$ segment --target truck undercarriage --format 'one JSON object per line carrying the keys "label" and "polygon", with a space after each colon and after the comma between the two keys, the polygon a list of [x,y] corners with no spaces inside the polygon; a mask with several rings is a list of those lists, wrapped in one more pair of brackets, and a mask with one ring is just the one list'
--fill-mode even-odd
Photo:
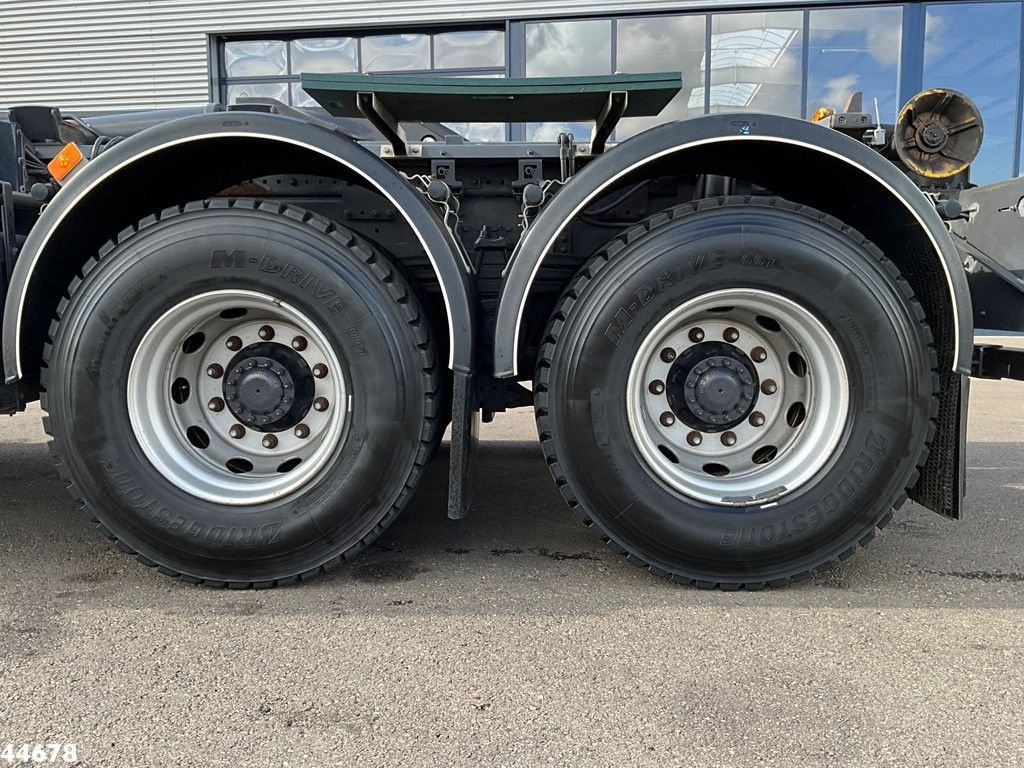
{"label": "truck undercarriage", "polygon": [[[662,125],[613,146],[608,142],[623,115],[655,115],[680,89],[679,73],[569,79],[484,81],[307,74],[302,85],[325,109],[301,112],[271,101],[187,111],[80,117],[45,107],[14,107],[0,127],[0,298],[5,299],[0,414],[41,398],[61,474],[102,532],[165,573],[212,586],[272,586],[308,578],[359,552],[401,511],[449,423],[452,441],[448,511],[455,520],[470,512],[476,423],[508,408],[534,406],[546,461],[569,506],[614,549],[656,574],[705,587],[754,588],[800,579],[865,545],[908,496],[948,518],[961,516],[969,376],[1024,378],[1021,352],[973,342],[975,328],[1024,332],[1024,184],[1020,179],[977,188],[968,179],[984,130],[969,99],[952,91],[925,91],[885,126],[853,97],[842,111],[820,110],[815,124],[769,115],[718,115]],[[550,143],[472,144],[440,121],[490,121],[595,120],[590,142],[564,134]]]}

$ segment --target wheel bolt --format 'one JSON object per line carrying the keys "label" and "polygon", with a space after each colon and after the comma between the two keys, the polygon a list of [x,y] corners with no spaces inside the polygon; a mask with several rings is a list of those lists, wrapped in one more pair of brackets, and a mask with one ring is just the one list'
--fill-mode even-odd
{"label": "wheel bolt", "polygon": [[314,400],[313,405],[314,409],[319,412],[326,411],[329,407],[329,403],[327,399],[322,397],[319,397]]}
{"label": "wheel bolt", "polygon": [[721,441],[724,446],[730,447],[736,444],[737,440],[735,433],[730,431],[726,432],[721,435]]}
{"label": "wheel bolt", "polygon": [[759,346],[754,348],[751,352],[751,357],[755,363],[759,363],[764,362],[767,358],[767,354],[766,350],[762,347]]}
{"label": "wheel bolt", "polygon": [[263,447],[269,449],[275,449],[278,445],[278,439],[275,435],[269,434],[263,437],[262,442]]}
{"label": "wheel bolt", "polygon": [[701,328],[697,327],[690,330],[688,335],[691,342],[698,343],[704,340],[705,336],[705,332]]}
{"label": "wheel bolt", "polygon": [[323,379],[327,376],[328,372],[327,366],[323,364],[318,364],[313,367],[312,372],[315,377],[319,379]]}
{"label": "wheel bolt", "polygon": [[674,414],[667,412],[662,413],[660,417],[660,423],[666,427],[670,427],[674,424],[676,420]]}
{"label": "wheel bolt", "polygon": [[261,339],[265,341],[269,341],[273,339],[275,335],[274,329],[271,327],[266,325],[259,328],[258,334]]}
{"label": "wheel bolt", "polygon": [[223,411],[225,404],[224,400],[218,397],[215,397],[209,401],[208,406],[209,410],[216,413]]}
{"label": "wheel bolt", "polygon": [[653,394],[658,395],[662,394],[665,390],[665,384],[659,380],[654,380],[649,385],[649,391]]}
{"label": "wheel bolt", "polygon": [[310,428],[305,424],[299,424],[294,431],[295,436],[300,439],[305,439],[309,437],[310,433]]}
{"label": "wheel bolt", "polygon": [[768,379],[762,382],[761,391],[766,395],[774,395],[777,391],[778,387],[775,381],[771,379]]}
{"label": "wheel bolt", "polygon": [[757,427],[763,426],[766,420],[764,414],[760,412],[755,412],[751,414],[749,421],[752,426]]}
{"label": "wheel bolt", "polygon": [[676,357],[676,352],[670,348],[666,348],[661,351],[660,356],[663,362],[669,363],[673,361]]}
{"label": "wheel bolt", "polygon": [[208,367],[207,371],[207,375],[211,378],[218,379],[222,377],[224,373],[223,367],[218,364],[213,364]]}
{"label": "wheel bolt", "polygon": [[308,344],[307,340],[304,337],[298,336],[292,340],[291,344],[292,348],[299,352],[303,351],[307,348]]}
{"label": "wheel bolt", "polygon": [[229,435],[234,439],[240,439],[244,437],[246,433],[245,427],[236,424],[231,427],[229,431]]}
{"label": "wheel bolt", "polygon": [[688,445],[694,446],[698,446],[703,442],[703,437],[701,433],[697,431],[692,431],[688,433],[687,438]]}
{"label": "wheel bolt", "polygon": [[739,332],[736,328],[732,327],[727,327],[723,333],[724,340],[730,343],[735,343],[739,338]]}
{"label": "wheel bolt", "polygon": [[241,349],[242,345],[242,340],[236,336],[232,336],[227,339],[225,343],[228,349],[232,351],[237,351]]}

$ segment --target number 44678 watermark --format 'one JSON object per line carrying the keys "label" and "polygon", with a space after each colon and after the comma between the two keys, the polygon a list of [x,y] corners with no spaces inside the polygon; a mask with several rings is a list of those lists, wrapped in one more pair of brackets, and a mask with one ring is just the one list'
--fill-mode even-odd
{"label": "number 44678 watermark", "polygon": [[7,743],[0,745],[0,766],[22,764],[75,763],[79,762],[77,745],[73,744],[50,743],[24,744]]}

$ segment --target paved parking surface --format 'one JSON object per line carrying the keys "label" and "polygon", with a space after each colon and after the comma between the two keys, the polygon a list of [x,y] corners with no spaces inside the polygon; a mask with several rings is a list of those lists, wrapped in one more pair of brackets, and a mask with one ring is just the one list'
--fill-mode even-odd
{"label": "paved parking surface", "polygon": [[73,742],[88,766],[623,766],[1014,766],[1024,762],[1024,384],[975,382],[970,431],[968,515],[958,525],[908,505],[880,539],[836,570],[795,587],[758,593],[707,593],[659,581],[616,558],[564,508],[543,464],[529,411],[508,416],[488,429],[479,464],[479,510],[461,525],[444,519],[445,463],[438,462],[411,508],[375,546],[341,571],[305,586],[268,592],[221,592],[197,589],[159,576],[108,547],[75,511],[50,465],[35,411],[0,423],[0,749],[7,743]]}

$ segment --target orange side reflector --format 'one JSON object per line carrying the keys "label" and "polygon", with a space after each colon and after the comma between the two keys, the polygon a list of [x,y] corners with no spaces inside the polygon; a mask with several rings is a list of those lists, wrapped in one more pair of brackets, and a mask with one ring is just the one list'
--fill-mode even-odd
{"label": "orange side reflector", "polygon": [[835,109],[824,107],[819,107],[814,113],[811,119],[812,123],[817,123],[827,119],[835,114]]}
{"label": "orange side reflector", "polygon": [[48,163],[47,168],[55,180],[60,182],[85,158],[77,145],[73,141],[61,149],[61,151]]}

